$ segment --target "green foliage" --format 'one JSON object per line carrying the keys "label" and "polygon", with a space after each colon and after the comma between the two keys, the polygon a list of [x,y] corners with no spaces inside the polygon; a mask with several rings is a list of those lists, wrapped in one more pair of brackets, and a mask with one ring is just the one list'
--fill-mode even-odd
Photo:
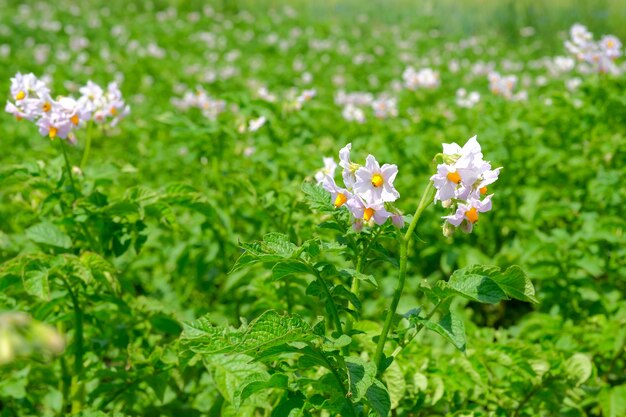
{"label": "green foliage", "polygon": [[[589,25],[598,40],[606,33],[625,34],[620,2],[480,2],[480,16],[474,3],[396,1],[288,2],[229,1],[217,2],[59,2],[4,2],[0,16],[0,50],[4,100],[10,100],[9,78],[19,72],[50,76],[53,95],[72,93],[91,79],[103,86],[116,78],[132,110],[117,126],[92,125],[90,158],[82,163],[89,126],[75,129],[75,144],[65,141],[71,178],[58,140],[42,139],[33,123],[4,114],[0,123],[3,151],[0,162],[0,416],[208,416],[274,417],[345,416],[626,416],[626,258],[624,204],[626,193],[625,75],[554,71],[554,55],[564,55],[563,34],[576,20]],[[352,142],[355,162],[370,153],[400,169],[395,184],[402,196],[398,203],[408,226],[442,143],[461,142],[477,133],[487,159],[504,168],[493,188],[493,211],[482,214],[471,235],[441,236],[441,207],[425,209],[413,233],[404,286],[379,363],[373,359],[397,284],[403,231],[389,224],[355,231],[345,208],[335,208],[329,194],[312,179],[325,158]],[[365,123],[347,122],[337,101],[339,90],[397,98],[398,117],[379,119],[370,105],[362,106]],[[181,110],[172,102],[197,86],[226,103],[225,111],[213,120],[197,109]],[[528,90],[528,101],[508,101],[490,91],[486,73],[492,69],[519,77],[516,88]],[[436,69],[442,82],[438,89],[397,89],[407,66]],[[481,101],[470,109],[455,104],[457,88],[480,92]],[[264,115],[268,122],[254,133],[245,129],[250,121]],[[298,103],[297,94],[314,87],[316,97]],[[278,97],[274,102],[260,98],[260,86]],[[579,88],[565,87],[580,78]]]}
{"label": "green foliage", "polygon": [[314,336],[309,325],[298,316],[282,316],[273,311],[268,311],[250,323],[237,329],[221,329],[212,325],[206,316],[191,323],[186,324],[181,337],[181,346],[183,351],[187,350],[204,355],[213,355],[221,353],[261,354],[267,349],[293,342],[306,342],[311,340]]}

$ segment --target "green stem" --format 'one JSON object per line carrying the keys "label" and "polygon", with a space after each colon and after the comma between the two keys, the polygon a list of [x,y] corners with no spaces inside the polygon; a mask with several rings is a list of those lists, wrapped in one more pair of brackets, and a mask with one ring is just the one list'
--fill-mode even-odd
{"label": "green stem", "polygon": [[[365,262],[369,253],[369,251],[372,246],[377,240],[383,227],[377,227],[370,240],[367,241],[363,246],[363,250],[360,256],[357,255],[357,262],[355,268],[356,272],[361,273],[363,272]],[[360,284],[362,282],[358,279],[353,277],[351,284],[351,291],[358,299],[360,294]],[[349,316],[346,325],[346,334],[352,329],[354,322],[354,318],[351,316]],[[356,307],[349,302],[349,308],[354,308]]]}
{"label": "green stem", "polygon": [[61,277],[70,295],[74,309],[75,331],[74,351],[75,357],[73,374],[71,381],[70,395],[72,396],[72,412],[74,413],[81,410],[84,398],[84,386],[79,378],[82,374],[83,368],[84,339],[83,330],[83,313],[77,296],[66,279]]}
{"label": "green stem", "polygon": [[65,144],[63,139],[59,139],[65,163],[65,167],[67,172],[67,174],[70,180],[71,185],[74,198],[74,202],[78,199],[78,195],[77,191],[71,170],[71,167],[67,153]]}
{"label": "green stem", "polygon": [[87,129],[87,133],[84,151],[83,156],[81,160],[80,167],[82,169],[85,167],[89,157],[91,148],[92,136],[93,121],[89,121]]}
{"label": "green stem", "polygon": [[377,366],[379,370],[383,370],[381,362],[385,345],[389,332],[391,329],[398,304],[402,295],[406,279],[406,275],[409,249],[413,241],[412,238],[413,232],[421,215],[426,208],[431,204],[434,190],[433,184],[430,180],[423,193],[412,220],[408,228],[406,233],[402,238],[400,244],[400,265],[398,281],[391,304],[388,310],[383,329],[378,341],[374,358],[374,362]]}
{"label": "green stem", "polygon": [[[358,299],[360,290],[360,280],[353,276],[351,286],[351,291]],[[347,320],[345,330],[347,334],[352,330],[354,322],[354,317],[351,315],[349,315]],[[362,271],[363,258],[366,256],[365,252],[360,256],[359,256],[357,261],[356,268],[356,272],[361,273]],[[355,306],[349,301],[348,307],[355,310]],[[346,345],[346,350],[348,348]]]}

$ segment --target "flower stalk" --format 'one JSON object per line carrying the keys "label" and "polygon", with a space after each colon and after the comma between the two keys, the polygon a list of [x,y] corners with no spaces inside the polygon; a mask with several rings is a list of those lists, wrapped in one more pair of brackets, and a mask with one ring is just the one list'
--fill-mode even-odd
{"label": "flower stalk", "polygon": [[400,244],[400,265],[398,281],[391,304],[387,312],[384,326],[379,338],[374,358],[374,362],[379,370],[379,373],[385,372],[381,362],[384,348],[388,335],[393,323],[393,319],[397,309],[399,301],[402,295],[406,279],[406,275],[408,259],[408,253],[413,243],[412,236],[421,215],[426,208],[432,203],[435,190],[430,180],[423,193],[412,220],[405,234],[401,239]]}

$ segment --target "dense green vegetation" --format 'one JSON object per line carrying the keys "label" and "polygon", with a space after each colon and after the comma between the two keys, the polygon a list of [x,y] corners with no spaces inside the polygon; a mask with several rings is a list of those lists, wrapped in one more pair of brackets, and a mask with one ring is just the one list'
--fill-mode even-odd
{"label": "dense green vegetation", "polygon": [[[107,123],[80,123],[67,140],[5,112],[0,119],[0,357],[0,416],[520,416],[626,416],[626,186],[626,82],[624,57],[616,57],[608,74],[576,60],[564,45],[574,22],[586,24],[598,42],[607,33],[626,39],[624,9],[619,2],[468,2],[460,8],[450,2],[343,2],[117,2],[6,2],[0,16],[0,77],[7,101],[20,105],[10,78],[31,72],[46,82],[56,103],[59,95],[81,96],[80,88],[90,80],[102,86],[116,80],[131,112],[111,126],[118,110],[107,115]],[[401,196],[384,207],[404,213],[404,226],[366,224],[359,233],[349,212],[316,183],[315,174],[348,143],[352,144],[351,161],[363,165],[368,154],[399,169],[393,184]],[[488,186],[494,209],[480,214],[471,234],[441,228],[451,210],[434,203],[430,179],[439,164],[458,164],[442,153],[442,143],[464,143],[475,134],[491,167],[502,167],[498,181]],[[412,76],[408,69],[433,69],[432,78]],[[334,178],[341,185],[341,166]]]}

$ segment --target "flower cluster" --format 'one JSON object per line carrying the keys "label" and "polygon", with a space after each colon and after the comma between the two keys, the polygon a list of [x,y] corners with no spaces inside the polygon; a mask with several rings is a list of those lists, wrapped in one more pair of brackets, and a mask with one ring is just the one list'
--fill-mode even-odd
{"label": "flower cluster", "polygon": [[619,39],[612,35],[604,35],[599,42],[593,41],[593,35],[584,25],[578,24],[574,24],[570,30],[570,37],[572,38],[565,41],[565,48],[576,57],[579,61],[584,62],[595,72],[608,73],[618,73],[619,71],[613,62],[622,55],[622,45]]}
{"label": "flower cluster", "polygon": [[182,110],[187,110],[190,108],[198,108],[207,119],[214,120],[226,109],[226,103],[225,101],[212,98],[205,90],[199,87],[195,92],[187,91],[181,99],[172,99],[172,103],[178,108]]}
{"label": "flower cluster", "polygon": [[418,71],[417,71],[412,67],[407,67],[402,75],[405,87],[413,92],[419,88],[433,89],[440,86],[440,82],[439,73],[429,68],[424,68]]}
{"label": "flower cluster", "polygon": [[395,98],[385,97],[380,97],[372,102],[371,106],[374,112],[376,118],[381,119],[394,118],[398,116],[397,101]]}
{"label": "flower cluster", "polygon": [[362,109],[352,104],[347,104],[342,111],[342,116],[346,121],[351,122],[364,123],[366,119],[365,114]]}
{"label": "flower cluster", "polygon": [[451,214],[444,217],[444,235],[451,235],[457,227],[468,234],[472,231],[474,224],[478,221],[479,213],[490,211],[492,207],[491,199],[494,194],[488,194],[488,186],[495,182],[498,178],[501,168],[492,169],[490,163],[484,160],[480,145],[474,135],[463,147],[455,143],[449,144],[443,144],[442,163],[438,164],[436,174],[430,177],[436,190],[434,201],[441,201],[443,207],[451,209]]}
{"label": "flower cluster", "polygon": [[316,174],[316,179],[331,196],[331,200],[336,209],[345,206],[353,217],[353,229],[359,232],[365,224],[371,225],[375,223],[382,226],[390,217],[395,226],[401,228],[404,224],[402,214],[391,204],[400,197],[399,193],[393,185],[398,171],[397,165],[391,164],[385,164],[381,166],[373,155],[367,156],[365,165],[360,165],[352,162],[350,158],[351,144],[347,144],[339,153],[339,165],[342,169],[342,176],[344,187],[340,187],[335,181],[334,177],[337,165],[332,158],[324,158],[325,167]]}
{"label": "flower cluster", "polygon": [[87,84],[79,90],[82,95],[77,102],[80,107],[90,112],[93,116],[93,122],[100,124],[108,123],[111,126],[115,126],[120,120],[129,114],[130,108],[124,101],[118,85],[114,81],[108,84],[106,91],[98,85],[89,80]]}
{"label": "flower cluster", "polygon": [[11,85],[10,89],[13,101],[9,100],[4,109],[18,120],[25,119],[36,123],[39,129],[40,134],[53,139],[57,137],[67,139],[73,129],[80,127],[86,122],[92,120],[97,123],[109,122],[111,126],[115,125],[120,119],[129,113],[130,109],[125,103],[116,83],[110,83],[106,92],[99,86],[91,81],[85,86],[80,89],[81,97],[76,99],[66,96],[59,96],[56,100],[51,98],[50,90],[45,82],[39,79],[33,73],[25,74],[17,73],[15,77],[11,79]]}
{"label": "flower cluster", "polygon": [[527,99],[527,94],[525,91],[521,91],[515,94],[513,92],[518,81],[515,75],[502,76],[496,71],[489,73],[488,77],[489,83],[489,87],[492,93],[499,95],[508,100],[517,101],[521,101]]}
{"label": "flower cluster", "polygon": [[480,95],[478,92],[474,91],[468,93],[464,88],[459,88],[456,92],[456,104],[460,107],[469,108],[473,107],[480,102]]}
{"label": "flower cluster", "polygon": [[317,90],[315,89],[305,89],[296,97],[295,102],[294,108],[297,110],[301,110],[305,103],[306,103],[312,100],[317,94]]}

